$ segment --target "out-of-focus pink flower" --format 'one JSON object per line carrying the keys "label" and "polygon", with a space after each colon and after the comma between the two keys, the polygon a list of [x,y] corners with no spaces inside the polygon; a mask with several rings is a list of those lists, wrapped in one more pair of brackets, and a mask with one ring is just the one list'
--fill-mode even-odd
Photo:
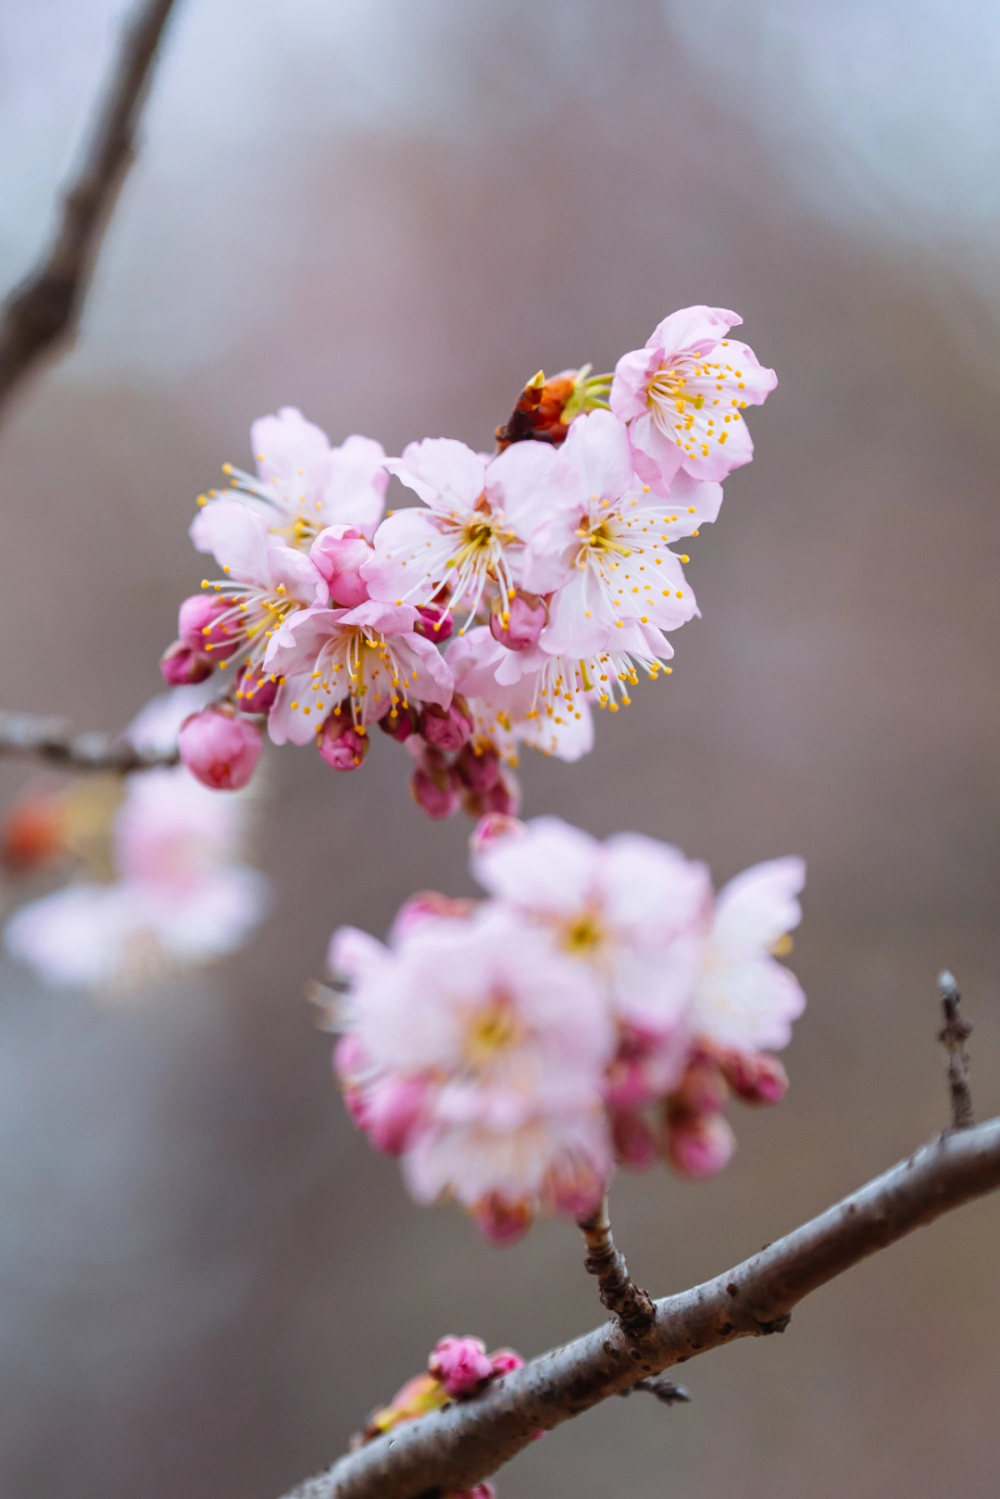
{"label": "out-of-focus pink flower", "polygon": [[12,955],[30,964],[47,985],[75,985],[112,990],[137,989],[177,967],[204,963],[239,948],[264,915],[270,898],[268,883],[259,872],[235,862],[247,812],[241,798],[219,798],[198,785],[184,769],[155,769],[129,778],[126,795],[115,816],[112,831],[115,883],[74,885],[20,908],[7,925],[4,941]]}
{"label": "out-of-focus pink flower", "polygon": [[358,1037],[372,1079],[411,1078],[426,1084],[419,1127],[403,1154],[404,1171],[413,1194],[427,1203],[448,1192],[471,1210],[488,1236],[509,1241],[523,1232],[541,1209],[576,1217],[593,1208],[603,1195],[613,1165],[600,1097],[602,1074],[614,1043],[610,1020],[597,982],[555,950],[536,929],[502,912],[490,910],[463,918],[425,918],[396,939],[396,945],[379,959],[363,957],[347,1000],[347,1030]]}
{"label": "out-of-focus pink flower", "polygon": [[456,899],[445,896],[435,891],[421,891],[405,902],[397,913],[391,929],[391,940],[394,945],[426,920],[463,919],[469,917],[476,908],[478,902],[468,899]]}
{"label": "out-of-focus pink flower", "polygon": [[413,631],[416,609],[369,601],[351,610],[313,608],[289,615],[270,642],[265,660],[266,669],[281,679],[281,687],[268,724],[272,741],[304,744],[316,735],[317,727],[332,709],[347,702],[357,727],[372,725],[392,709],[430,703],[446,709],[451,701],[453,682],[447,663],[431,643]]}
{"label": "out-of-focus pink flower", "polygon": [[459,1399],[476,1393],[495,1372],[483,1341],[475,1337],[446,1336],[437,1343],[428,1361],[428,1371],[444,1384],[449,1395]]}
{"label": "out-of-focus pink flower", "polygon": [[215,671],[215,664],[209,657],[177,640],[164,652],[160,662],[160,670],[166,685],[171,686],[194,685],[206,680]]}
{"label": "out-of-focus pink flower", "polygon": [[637,834],[621,834],[602,843],[557,818],[531,820],[517,837],[493,840],[472,859],[477,879],[491,893],[545,930],[557,948],[597,972],[609,986],[616,1017],[675,1047],[676,1038],[687,1031],[692,990],[698,970],[704,912],[710,899],[710,882],[705,866],[688,861],[678,850]]}
{"label": "out-of-focus pink flower", "polygon": [[717,1056],[718,1064],[727,1083],[735,1095],[746,1103],[754,1105],[771,1105],[781,1101],[788,1089],[788,1076],[780,1060],[765,1053],[746,1054],[735,1051],[720,1051]]}
{"label": "out-of-focus pink flower", "polygon": [[474,793],[486,793],[496,786],[501,774],[499,751],[492,747],[483,747],[470,743],[465,743],[455,760],[455,769],[464,786]]}
{"label": "out-of-focus pink flower", "polygon": [[458,751],[472,736],[474,725],[472,716],[462,695],[454,694],[446,708],[430,703],[425,704],[420,713],[418,727],[420,735],[427,743],[440,750],[450,752]]}
{"label": "out-of-focus pink flower", "polygon": [[655,1162],[659,1154],[656,1141],[647,1119],[641,1111],[633,1108],[616,1108],[611,1111],[612,1133],[616,1157],[625,1165],[634,1170],[645,1170]]}
{"label": "out-of-focus pink flower", "polygon": [[499,595],[493,602],[489,623],[490,632],[496,641],[511,651],[522,651],[536,646],[548,618],[548,611],[544,600],[533,594],[518,591],[510,597],[505,606]]}
{"label": "out-of-focus pink flower", "polygon": [[212,492],[200,501],[209,509],[223,498],[233,497],[265,518],[270,529],[292,546],[305,551],[320,532],[333,525],[356,526],[369,538],[381,518],[388,475],[384,467],[384,451],[379,443],[358,435],[349,436],[340,447],[332,447],[320,428],[306,420],[296,408],[285,408],[255,421],[251,429],[251,442],[257,469],[256,477],[226,464],[232,487],[221,497]]}
{"label": "out-of-focus pink flower", "polygon": [[501,1378],[507,1374],[515,1371],[525,1365],[525,1360],[514,1350],[507,1348],[502,1348],[489,1355],[493,1378]]}
{"label": "out-of-focus pink flower", "polygon": [[198,781],[214,790],[238,790],[249,782],[261,754],[262,740],[259,730],[252,724],[219,707],[211,707],[189,718],[180,731],[178,742],[181,759]]}
{"label": "out-of-focus pink flower", "polygon": [[477,824],[470,838],[470,849],[473,855],[481,854],[494,840],[518,835],[524,832],[525,826],[518,818],[494,813],[484,815]]}
{"label": "out-of-focus pink flower", "polygon": [[514,818],[520,809],[520,786],[515,776],[503,767],[498,767],[497,777],[487,786],[479,789],[471,788],[464,792],[463,805],[466,812],[478,820],[491,815],[507,818]]}
{"label": "out-of-focus pink flower", "polygon": [[323,723],[317,741],[317,746],[323,759],[331,768],[341,771],[349,771],[360,767],[370,748],[370,739],[363,727],[356,728],[346,709],[335,709]]}
{"label": "out-of-focus pink flower", "polygon": [[672,494],[671,483],[681,467],[695,479],[717,481],[752,458],[753,445],[740,412],[749,404],[761,404],[777,382],[774,371],[762,368],[747,345],[726,337],[731,327],[743,321],[733,311],[696,305],[671,314],[660,323],[643,349],[628,353],[618,361],[610,395],[611,411],[628,426],[643,478],[663,495]]}
{"label": "out-of-focus pink flower", "polygon": [[356,526],[330,526],[319,534],[309,551],[310,558],[327,582],[332,603],[339,607],[353,608],[369,599],[367,587],[361,575],[361,569],[374,555],[372,546]]}
{"label": "out-of-focus pink flower", "polygon": [[694,1002],[694,1026],[697,1034],[720,1048],[750,1055],[784,1048],[790,1039],[792,1023],[805,1008],[805,997],[794,975],[775,958],[775,952],[787,951],[791,945],[788,934],[801,920],[801,908],[797,899],[806,878],[802,859],[784,858],[753,866],[728,883],[716,899]]}
{"label": "out-of-focus pink flower", "polygon": [[519,586],[543,594],[563,581],[563,566],[540,548],[528,553],[527,546],[542,517],[569,497],[572,475],[554,449],[539,443],[519,443],[488,462],[461,443],[450,439],[429,439],[409,445],[399,459],[386,464],[428,507],[398,510],[381,524],[375,538],[375,558],[363,570],[373,599],[428,606],[447,588],[450,610],[474,614],[488,586],[495,587],[506,602]]}

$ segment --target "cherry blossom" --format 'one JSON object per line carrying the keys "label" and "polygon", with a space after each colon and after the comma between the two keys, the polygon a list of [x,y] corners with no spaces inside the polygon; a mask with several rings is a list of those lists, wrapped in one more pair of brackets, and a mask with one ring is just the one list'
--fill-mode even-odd
{"label": "cherry blossom", "polygon": [[335,966],[344,955],[350,988],[346,1021],[351,1046],[337,1056],[358,1121],[370,1132],[371,1110],[384,1111],[387,1094],[398,1104],[402,1084],[417,1084],[422,1094],[403,1136],[402,1153],[405,1179],[417,1201],[432,1202],[447,1192],[468,1208],[495,1243],[519,1238],[541,1208],[577,1218],[597,1205],[612,1171],[610,1144],[601,1107],[601,1080],[615,1040],[596,980],[556,950],[539,931],[502,910],[490,909],[464,917],[424,915],[381,954],[348,932],[337,938],[332,954]]}
{"label": "cherry blossom", "polygon": [[426,508],[398,510],[384,521],[375,536],[375,557],[363,570],[372,597],[401,604],[427,605],[445,597],[449,608],[474,616],[488,589],[495,590],[506,605],[519,586],[540,595],[558,586],[565,574],[558,561],[527,545],[543,517],[572,495],[572,473],[558,453],[542,443],[516,444],[489,462],[459,442],[449,439],[427,439],[407,446],[400,460],[389,460],[387,466],[416,493]]}
{"label": "cherry blossom", "polygon": [[[257,466],[256,476],[225,465],[232,487],[220,495],[214,491],[198,501],[209,511],[223,499],[235,498],[265,518],[268,528],[294,548],[307,550],[319,532],[333,525],[354,527],[370,539],[382,515],[388,475],[384,467],[385,453],[380,443],[358,435],[349,436],[341,446],[332,448],[325,433],[294,408],[284,407],[276,414],[258,419],[251,427],[251,443]],[[196,531],[193,527],[195,543],[203,550]]]}
{"label": "cherry blossom", "polygon": [[743,319],[726,309],[695,306],[671,314],[658,325],[643,349],[630,352],[618,361],[610,395],[611,411],[628,424],[640,474],[660,494],[680,502],[671,486],[679,469],[696,479],[718,481],[752,458],[753,445],[741,413],[748,404],[761,404],[778,383],[773,371],[762,367],[748,346],[725,335]]}
{"label": "cherry blossom", "polygon": [[111,883],[77,883],[21,907],[8,922],[3,939],[11,955],[30,965],[46,984],[89,987],[110,992],[128,991],[183,967],[205,963],[238,949],[266,913],[270,898],[268,881],[257,871],[235,861],[245,828],[246,806],[241,798],[218,798],[197,784],[183,768],[148,771],[129,778],[127,792],[110,829],[116,877]]}

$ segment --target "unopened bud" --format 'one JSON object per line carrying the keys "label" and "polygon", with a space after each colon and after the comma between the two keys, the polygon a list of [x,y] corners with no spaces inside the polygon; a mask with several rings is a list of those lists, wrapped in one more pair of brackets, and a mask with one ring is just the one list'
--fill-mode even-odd
{"label": "unopened bud", "polygon": [[417,724],[416,715],[413,709],[395,703],[379,721],[379,728],[385,733],[400,742],[405,742],[416,730]]}
{"label": "unopened bud", "polygon": [[783,1065],[777,1058],[765,1053],[745,1054],[734,1051],[719,1054],[719,1064],[729,1085],[737,1096],[746,1103],[756,1105],[771,1105],[781,1101],[788,1089],[788,1075]]}
{"label": "unopened bud", "polygon": [[266,674],[251,666],[245,666],[240,672],[237,683],[236,696],[239,709],[242,713],[265,715],[269,713],[277,695],[278,683]]}
{"label": "unopened bud", "polygon": [[443,1383],[449,1395],[455,1398],[463,1398],[475,1393],[493,1375],[493,1367],[482,1340],[469,1336],[461,1337],[449,1336],[439,1340],[428,1361],[428,1371]]}
{"label": "unopened bud", "polygon": [[368,600],[368,587],[361,575],[361,568],[374,556],[374,549],[358,529],[351,526],[336,525],[328,528],[320,533],[310,550],[310,559],[327,582],[332,602],[337,606],[353,608]]}
{"label": "unopened bud", "polygon": [[736,1143],[732,1130],[722,1114],[682,1114],[676,1118],[668,1112],[668,1130],[667,1153],[671,1163],[680,1175],[695,1180],[714,1175],[723,1169],[732,1157]]}
{"label": "unopened bud", "polygon": [[443,643],[451,637],[454,627],[454,621],[450,610],[434,604],[418,606],[418,618],[413,627],[415,632],[423,636],[434,643]]}
{"label": "unopened bud", "polygon": [[463,806],[468,815],[480,819],[488,815],[493,814],[513,819],[520,808],[520,789],[517,780],[510,772],[501,769],[494,784],[482,792],[467,791],[463,799]]}
{"label": "unopened bud", "polygon": [[476,902],[468,898],[458,899],[448,897],[434,891],[423,891],[409,898],[398,911],[392,926],[392,937],[394,941],[400,939],[428,920],[464,918],[475,909]]}
{"label": "unopened bud", "polygon": [[405,1152],[416,1130],[422,1112],[427,1090],[423,1082],[413,1078],[393,1077],[380,1080],[371,1088],[367,1102],[364,1129],[375,1148],[386,1155],[398,1156]]}
{"label": "unopened bud", "polygon": [[492,601],[489,625],[491,634],[496,641],[512,651],[519,652],[535,646],[546,623],[548,611],[543,600],[536,595],[517,592],[504,604],[503,598],[499,596]]}
{"label": "unopened bud", "polygon": [[337,709],[327,717],[318,736],[317,746],[322,757],[328,765],[339,771],[350,771],[359,768],[368,752],[370,744],[369,736],[354,726],[349,710]]}
{"label": "unopened bud", "polygon": [[424,751],[410,778],[410,792],[415,802],[432,818],[441,819],[454,815],[461,807],[461,791],[457,776],[442,754],[429,746]]}
{"label": "unopened bud", "polygon": [[612,1131],[615,1153],[624,1165],[636,1170],[646,1169],[654,1163],[658,1155],[657,1146],[651,1129],[645,1117],[637,1109],[619,1108],[612,1111]]}
{"label": "unopened bud", "polygon": [[672,1095],[672,1102],[675,1108],[682,1109],[697,1114],[721,1113],[728,1103],[729,1093],[728,1085],[720,1066],[713,1056],[705,1055],[697,1058],[690,1063]]}
{"label": "unopened bud", "polygon": [[224,645],[232,643],[232,636],[226,626],[219,623],[221,617],[232,612],[233,606],[229,599],[210,594],[202,593],[186,598],[180,606],[178,617],[178,633],[180,641],[192,650],[205,653],[217,654]]}
{"label": "unopened bud", "polygon": [[481,817],[470,838],[470,847],[473,854],[478,854],[502,838],[522,835],[525,831],[525,825],[516,817],[495,813],[490,813]]}
{"label": "unopened bud", "polygon": [[456,692],[447,710],[429,702],[421,709],[419,720],[419,732],[427,743],[442,751],[457,751],[471,738],[474,728],[473,717],[464,698]]}
{"label": "unopened bud", "polygon": [[525,1361],[515,1350],[503,1348],[495,1351],[489,1355],[493,1378],[499,1378],[524,1366]]}
{"label": "unopened bud", "polygon": [[498,751],[491,746],[482,747],[475,745],[470,741],[462,747],[455,761],[455,768],[463,784],[472,792],[485,792],[492,788],[498,781],[500,774],[500,761]]}
{"label": "unopened bud", "polygon": [[160,668],[164,681],[170,686],[195,685],[211,676],[215,668],[215,664],[209,657],[177,640],[164,653],[160,661]]}
{"label": "unopened bud", "polygon": [[513,1244],[525,1236],[535,1216],[526,1202],[507,1203],[494,1192],[476,1202],[473,1212],[478,1227],[488,1241],[499,1247]]}
{"label": "unopened bud", "polygon": [[262,752],[262,739],[259,730],[247,720],[238,718],[229,709],[213,706],[187,719],[181,728],[178,738],[178,748],[183,763],[202,784],[217,790],[238,790],[249,782]]}

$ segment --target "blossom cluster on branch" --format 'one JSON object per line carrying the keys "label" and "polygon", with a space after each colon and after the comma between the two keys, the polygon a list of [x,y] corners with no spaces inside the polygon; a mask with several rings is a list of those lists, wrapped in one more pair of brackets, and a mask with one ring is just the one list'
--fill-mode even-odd
{"label": "blossom cluster on branch", "polygon": [[378,1150],[401,1157],[408,1188],[420,1203],[454,1197],[495,1244],[515,1242],[541,1211],[583,1221],[599,1207],[617,1164],[643,1169],[662,1157],[684,1176],[697,1179],[723,1168],[735,1144],[723,1112],[731,1094],[748,1103],[777,1103],[788,1083],[775,1051],[785,1046],[805,1001],[795,977],[778,961],[801,914],[797,898],[805,877],[801,860],[789,857],[754,866],[714,894],[708,869],[669,846],[639,835],[621,833],[603,843],[553,817],[523,823],[493,813],[479,825],[473,839],[473,871],[490,898],[478,903],[418,894],[400,910],[386,946],[354,927],[337,930],[330,945],[329,967],[344,991],[330,1006],[331,1023],[341,1031],[334,1063],[350,1113]]}
{"label": "blossom cluster on branch", "polygon": [[[323,432],[291,407],[253,423],[256,475],[230,469],[231,488],[204,496],[190,533],[198,550],[213,556],[222,573],[180,606],[178,639],[163,656],[162,673],[171,684],[203,681],[218,668],[231,670],[227,693],[183,727],[179,750],[190,771],[213,789],[235,789],[248,783],[261,753],[263,721],[273,742],[314,743],[328,765],[347,772],[363,764],[375,725],[411,751],[413,796],[429,815],[514,813],[519,797],[511,772],[521,742],[571,761],[592,747],[591,705],[617,710],[641,671],[652,679],[671,670],[668,634],[699,613],[674,544],[718,517],[724,477],[753,454],[742,410],[763,401],[776,382],[747,346],[727,336],[740,319],[732,312],[699,305],[667,316],[643,349],[622,356],[613,376],[591,376],[588,368],[529,381],[490,458],[446,437],[411,443],[399,458],[387,458],[379,442],[357,435],[332,448]],[[381,517],[390,473],[419,501]]]}

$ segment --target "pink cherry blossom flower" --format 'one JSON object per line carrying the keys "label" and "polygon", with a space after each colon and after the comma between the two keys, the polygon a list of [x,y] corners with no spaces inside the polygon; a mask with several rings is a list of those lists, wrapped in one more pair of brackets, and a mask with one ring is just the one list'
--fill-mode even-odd
{"label": "pink cherry blossom flower", "polygon": [[788,934],[802,919],[797,896],[804,885],[805,871],[801,858],[784,858],[753,866],[728,883],[716,898],[694,1001],[694,1024],[697,1034],[717,1046],[745,1054],[782,1049],[790,1040],[792,1023],[803,1012],[806,1000],[795,976],[773,956],[790,948]]}
{"label": "pink cherry blossom flower", "polygon": [[519,741],[568,762],[576,761],[593,747],[593,722],[579,668],[570,668],[576,690],[567,704],[558,661],[538,650],[513,652],[494,639],[487,626],[471,629],[450,643],[446,655],[457,689],[468,702],[474,718],[473,743],[483,749],[494,748],[506,763],[515,765]]}
{"label": "pink cherry blossom flower", "polygon": [[542,648],[551,654],[583,659],[612,647],[615,629],[635,623],[672,631],[698,613],[693,592],[684,577],[681,560],[668,544],[697,530],[701,523],[716,519],[722,498],[721,486],[682,479],[676,484],[669,503],[653,495],[635,474],[628,431],[610,412],[596,411],[574,420],[562,452],[579,477],[576,503],[549,516],[532,543],[557,552],[566,567],[568,581],[556,591],[550,604],[549,621],[539,638]]}
{"label": "pink cherry blossom flower", "polygon": [[429,439],[407,446],[401,459],[388,461],[388,466],[427,506],[397,511],[382,523],[375,537],[375,558],[363,570],[372,597],[399,603],[430,605],[447,589],[449,608],[474,615],[487,591],[495,591],[506,604],[519,586],[542,595],[558,585],[565,573],[557,559],[527,545],[543,517],[571,497],[572,473],[555,450],[541,443],[517,443],[489,462],[459,442],[449,439]]}
{"label": "pink cherry blossom flower", "polygon": [[624,355],[618,362],[610,395],[611,409],[620,420],[627,423],[642,477],[664,496],[673,494],[672,481],[680,468],[695,479],[717,481],[752,458],[753,445],[741,413],[748,404],[761,404],[777,382],[774,372],[761,367],[749,346],[725,337],[731,327],[743,321],[733,312],[697,305],[671,314],[659,324],[644,348]]}
{"label": "pink cherry blossom flower", "polygon": [[334,960],[346,954],[352,982],[345,1021],[369,1070],[369,1081],[356,1076],[354,1086],[364,1091],[390,1077],[418,1080],[426,1086],[419,1125],[408,1140],[403,1158],[405,1176],[416,1200],[429,1203],[448,1192],[474,1213],[489,1236],[510,1239],[521,1234],[539,1209],[580,1217],[600,1200],[613,1167],[601,1102],[601,1081],[614,1041],[599,983],[560,954],[537,930],[504,912],[488,908],[465,918],[425,916],[379,956],[352,938],[335,943]]}
{"label": "pink cherry blossom flower", "polygon": [[238,949],[265,914],[270,901],[269,882],[257,871],[234,862],[245,828],[246,806],[244,798],[220,798],[198,785],[183,768],[148,771],[129,778],[127,794],[114,819],[113,844],[117,877],[113,884],[75,884],[22,907],[9,921],[3,939],[11,955],[29,964],[47,985],[80,986],[115,992],[138,988],[181,967],[202,964]]}
{"label": "pink cherry blossom flower", "polygon": [[271,639],[282,622],[298,611],[327,602],[329,590],[325,577],[309,557],[279,542],[269,532],[264,519],[233,500],[220,500],[203,510],[192,525],[192,535],[200,550],[213,552],[227,578],[213,583],[206,580],[202,587],[213,590],[212,603],[226,602],[226,610],[213,613],[203,628],[205,640],[204,650],[221,668],[241,659],[257,678],[263,675],[263,663]]}
{"label": "pink cherry blossom flower", "polygon": [[340,447],[332,447],[322,429],[306,420],[297,409],[285,407],[275,415],[259,418],[251,427],[251,442],[257,465],[256,477],[228,465],[224,467],[233,487],[221,497],[213,492],[199,501],[209,509],[222,498],[234,497],[264,517],[270,529],[295,549],[307,550],[319,532],[332,525],[355,527],[370,539],[382,515],[388,475],[384,467],[385,452],[379,443],[358,435],[349,436]]}
{"label": "pink cherry blossom flower", "polygon": [[269,718],[269,734],[274,742],[303,744],[314,738],[330,712],[348,702],[354,726],[359,732],[394,709],[430,703],[446,710],[451,701],[453,685],[449,667],[432,644],[413,630],[418,611],[410,606],[395,606],[370,600],[351,610],[316,607],[288,614],[272,636],[265,660],[265,670],[283,682]]}
{"label": "pink cherry blossom flower", "polygon": [[[705,866],[688,861],[678,850],[637,834],[620,834],[603,843],[556,818],[545,817],[530,821],[518,836],[494,839],[472,857],[475,876],[491,894],[541,927],[558,949],[595,971],[609,985],[612,1009],[621,1022],[660,1042],[659,1055],[677,1075],[683,1066],[690,1016],[691,995],[698,970],[705,907],[710,899],[710,883]],[[670,1077],[660,1076],[657,1087],[665,1092]]]}

